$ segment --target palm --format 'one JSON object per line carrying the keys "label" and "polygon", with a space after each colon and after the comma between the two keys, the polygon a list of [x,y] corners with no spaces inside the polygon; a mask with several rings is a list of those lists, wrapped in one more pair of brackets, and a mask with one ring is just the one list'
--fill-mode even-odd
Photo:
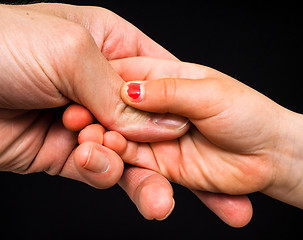
{"label": "palm", "polygon": [[160,173],[172,181],[192,189],[214,192],[222,192],[230,194],[244,194],[257,191],[264,188],[268,184],[271,179],[271,161],[268,161],[266,155],[242,154],[223,149],[210,142],[193,126],[188,133],[176,140],[146,144],[140,144],[129,142],[128,145],[130,149],[134,149],[132,145],[136,145],[137,151],[121,155],[126,162],[142,167],[151,169]]}

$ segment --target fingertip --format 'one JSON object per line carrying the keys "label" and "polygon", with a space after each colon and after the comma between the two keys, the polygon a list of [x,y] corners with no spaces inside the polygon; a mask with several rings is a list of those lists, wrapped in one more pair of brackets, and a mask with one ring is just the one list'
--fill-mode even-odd
{"label": "fingertip", "polygon": [[145,218],[149,220],[155,219],[160,221],[166,219],[170,215],[173,210],[175,206],[175,202],[173,196],[173,192],[171,186],[165,178],[165,182],[161,175],[152,175],[144,180],[137,189],[136,199],[138,209]]}
{"label": "fingertip", "polygon": [[175,207],[175,202],[174,198],[172,198],[172,202],[170,210],[168,211],[166,215],[162,218],[159,218],[155,220],[162,221],[169,217],[170,215],[173,211]]}
{"label": "fingertip", "polygon": [[128,99],[127,91],[128,87],[128,83],[126,81],[126,84],[125,82],[121,88],[120,93],[121,97],[124,102],[124,103],[129,104]]}
{"label": "fingertip", "polygon": [[74,159],[76,166],[78,166],[82,168],[85,164],[89,156],[92,149],[92,148],[91,144],[80,144],[76,149],[74,155]]}
{"label": "fingertip", "polygon": [[66,128],[72,131],[78,131],[82,129],[86,126],[94,122],[95,120],[92,114],[84,107],[78,104],[74,103],[69,106],[64,112],[62,118],[63,123]]}
{"label": "fingertip", "polygon": [[92,125],[88,125],[88,126],[81,130],[78,136],[78,140],[79,144],[90,141],[93,142],[100,144],[103,144],[103,138],[105,131],[104,127],[102,125],[98,124],[90,124]]}
{"label": "fingertip", "polygon": [[[125,133],[122,128],[123,135],[124,133],[129,140],[143,142],[154,142],[174,139],[183,135],[190,127],[190,122],[188,118],[169,113],[167,108],[163,107],[163,104],[159,98],[157,98],[159,81],[152,81],[148,82],[144,81],[131,81],[124,84],[121,89],[121,98],[123,99],[124,103],[134,108],[145,111],[145,117],[146,121],[141,121],[143,115],[135,119],[137,127],[135,131],[129,131]],[[143,134],[138,134],[141,130]]]}
{"label": "fingertip", "polygon": [[114,152],[96,143],[92,142],[84,142],[78,146],[74,153],[74,161],[76,168],[80,174],[86,181],[89,184],[97,188],[104,189],[112,186],[117,183],[121,176],[123,172],[124,165],[120,157]]}
{"label": "fingertip", "polygon": [[235,228],[240,228],[245,226],[250,222],[252,218],[253,212],[252,204],[247,196],[234,196],[234,199],[230,200],[230,202],[226,201],[226,206],[223,205],[224,208],[220,211],[225,215],[225,222],[229,225]]}
{"label": "fingertip", "polygon": [[142,216],[150,220],[155,219],[162,220],[168,217],[174,208],[173,190],[171,185],[167,179],[161,175],[153,171],[147,169],[130,166],[128,166],[125,170],[122,177],[119,182],[119,184],[126,192],[133,202],[134,202]]}
{"label": "fingertip", "polygon": [[252,217],[253,212],[252,205],[249,199],[246,195],[236,196],[229,195],[225,194],[220,194],[205,192],[197,191],[193,191],[203,203],[219,217],[223,221],[230,226],[236,228],[240,228],[246,226],[250,221]]}
{"label": "fingertip", "polygon": [[141,103],[144,97],[144,89],[143,84],[146,82],[142,81],[128,81],[130,82],[126,82],[122,87],[120,92],[122,100],[127,104],[132,105],[132,104],[136,104]]}
{"label": "fingertip", "polygon": [[115,131],[109,131],[104,134],[104,138],[103,142],[104,146],[114,151],[119,155],[122,155],[126,149],[127,147],[127,140],[119,133]]}

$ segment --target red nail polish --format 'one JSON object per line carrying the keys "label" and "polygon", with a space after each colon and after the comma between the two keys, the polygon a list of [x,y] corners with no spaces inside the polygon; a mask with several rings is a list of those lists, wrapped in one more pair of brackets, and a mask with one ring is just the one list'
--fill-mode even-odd
{"label": "red nail polish", "polygon": [[138,98],[139,98],[141,94],[141,90],[140,85],[139,83],[131,83],[128,85],[128,89],[127,92],[129,97],[134,100],[138,100]]}

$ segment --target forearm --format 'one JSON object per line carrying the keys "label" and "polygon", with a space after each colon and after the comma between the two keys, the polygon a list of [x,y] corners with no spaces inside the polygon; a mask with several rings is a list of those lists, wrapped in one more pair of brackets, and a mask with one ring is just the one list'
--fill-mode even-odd
{"label": "forearm", "polygon": [[285,109],[281,109],[280,119],[279,140],[274,148],[272,156],[274,160],[274,170],[275,168],[272,185],[263,191],[265,194],[289,204],[303,209],[303,150],[302,146],[303,140],[303,115],[295,113]]}

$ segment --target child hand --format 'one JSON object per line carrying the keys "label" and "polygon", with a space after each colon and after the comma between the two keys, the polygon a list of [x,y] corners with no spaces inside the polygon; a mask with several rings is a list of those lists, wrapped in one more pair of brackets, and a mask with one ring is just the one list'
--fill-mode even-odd
{"label": "child hand", "polygon": [[302,116],[282,107],[261,94],[236,80],[215,70],[202,66],[174,61],[145,58],[132,58],[111,62],[117,72],[122,69],[124,81],[143,80],[139,82],[128,82],[121,90],[121,95],[125,103],[140,110],[161,113],[171,113],[186,117],[191,121],[193,125],[189,132],[176,140],[147,144],[140,144],[133,142],[127,142],[125,149],[114,149],[127,163],[157,171],[170,180],[183,185],[191,189],[234,195],[240,195],[260,191],[285,202],[303,208],[302,165],[302,156],[300,144],[301,140]]}
{"label": "child hand", "polygon": [[[127,166],[121,179],[118,184],[127,192],[129,196],[136,205],[138,209],[145,218],[162,220],[169,216],[174,207],[173,191],[171,186],[165,178],[151,170],[131,166]],[[241,227],[245,225],[250,221],[252,214],[252,210],[250,200],[245,196],[234,196],[223,194],[219,194],[201,191],[193,190],[195,194],[200,200],[226,223],[234,227]],[[90,124],[81,131],[78,138],[79,144],[103,144],[105,148],[112,149],[121,154],[125,153],[127,148],[132,152],[133,150],[125,138],[117,132],[113,131],[107,131],[99,124]],[[89,113],[85,108],[82,108],[82,114]]]}

